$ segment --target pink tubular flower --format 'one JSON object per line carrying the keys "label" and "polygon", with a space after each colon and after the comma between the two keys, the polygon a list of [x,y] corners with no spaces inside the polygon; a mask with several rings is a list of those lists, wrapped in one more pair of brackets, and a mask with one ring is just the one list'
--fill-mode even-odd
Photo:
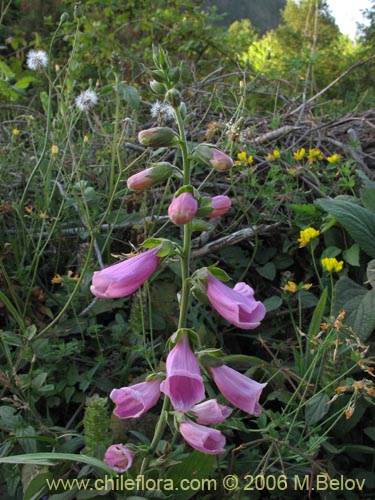
{"label": "pink tubular flower", "polygon": [[189,410],[196,418],[198,424],[208,425],[220,423],[227,419],[232,412],[232,409],[224,405],[219,405],[216,399],[211,399],[195,405]]}
{"label": "pink tubular flower", "polygon": [[117,405],[113,413],[120,418],[135,418],[140,416],[156,404],[160,395],[160,389],[161,379],[154,379],[154,380],[143,382],[127,387],[123,387],[119,389],[113,389],[110,394],[110,398]]}
{"label": "pink tubular flower", "polygon": [[166,364],[167,378],[161,383],[160,390],[169,397],[175,410],[183,412],[187,411],[195,404],[203,400],[205,396],[204,386],[198,362],[190,347],[189,341],[187,336],[183,336],[181,339],[170,352],[167,358]]}
{"label": "pink tubular flower", "polygon": [[177,225],[186,224],[191,221],[194,217],[197,211],[198,207],[198,202],[190,192],[184,192],[175,198],[169,206],[168,210],[168,214],[172,222]]}
{"label": "pink tubular flower", "polygon": [[166,162],[160,162],[155,164],[151,167],[144,170],[133,175],[128,178],[127,183],[128,188],[133,190],[140,191],[147,189],[158,183],[163,181],[167,179],[172,175],[173,171],[173,167],[170,163]]}
{"label": "pink tubular flower", "polygon": [[160,247],[155,247],[149,250],[129,259],[120,262],[98,271],[94,272],[90,289],[92,294],[100,298],[118,298],[127,296],[131,294],[143,284],[157,268],[160,258],[155,254],[159,251]]}
{"label": "pink tubular flower", "polygon": [[206,144],[201,144],[196,147],[195,153],[198,159],[210,166],[219,171],[225,171],[229,170],[233,167],[234,163],[230,156],[220,150],[215,148],[210,145]]}
{"label": "pink tubular flower", "polygon": [[261,413],[261,408],[258,402],[260,396],[263,389],[267,384],[265,383],[261,384],[229,367],[224,365],[217,367],[209,367],[208,369],[221,393],[223,394],[225,398],[235,406],[248,413],[257,416]]}
{"label": "pink tubular flower", "polygon": [[181,423],[179,429],[182,435],[188,444],[195,449],[203,453],[213,455],[221,453],[225,451],[224,447],[226,441],[224,435],[219,430],[210,428],[193,422],[187,418],[185,421]]}
{"label": "pink tubular flower", "polygon": [[219,195],[214,197],[211,199],[211,207],[213,210],[210,214],[206,216],[207,218],[211,218],[220,216],[224,214],[230,209],[231,205],[231,199],[227,196],[223,195]]}
{"label": "pink tubular flower", "polygon": [[261,302],[254,299],[254,290],[249,286],[243,282],[237,283],[233,289],[231,289],[211,274],[209,274],[206,283],[206,290],[208,298],[212,306],[221,316],[234,325],[243,329],[253,329],[257,327],[265,316],[266,312],[266,308]]}
{"label": "pink tubular flower", "polygon": [[120,473],[124,472],[130,468],[132,464],[134,456],[134,452],[133,452],[121,444],[114,444],[109,447],[106,451],[104,457],[104,461],[112,468],[117,472]]}

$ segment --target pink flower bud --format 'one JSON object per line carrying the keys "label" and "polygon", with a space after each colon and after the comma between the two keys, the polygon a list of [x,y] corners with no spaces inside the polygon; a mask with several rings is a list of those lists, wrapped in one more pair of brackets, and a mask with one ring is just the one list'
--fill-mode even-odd
{"label": "pink flower bud", "polygon": [[208,298],[212,306],[221,316],[234,325],[243,329],[253,329],[257,327],[265,316],[266,312],[266,308],[261,302],[254,299],[254,290],[249,286],[243,282],[237,283],[233,289],[229,287],[209,273],[206,283],[206,290]]}
{"label": "pink flower bud", "polygon": [[203,400],[205,396],[204,386],[198,362],[190,347],[188,337],[184,335],[181,339],[170,352],[167,358],[166,364],[167,378],[161,383],[160,390],[169,397],[175,410],[183,412],[187,411],[195,404]]}
{"label": "pink flower bud", "polygon": [[181,423],[179,428],[180,432],[188,444],[195,449],[205,454],[213,455],[221,453],[225,451],[225,437],[220,431],[195,423],[188,419]]}
{"label": "pink flower bud", "polygon": [[168,127],[156,127],[148,129],[141,131],[138,135],[138,139],[141,144],[145,146],[154,147],[167,147],[175,145],[178,141],[178,137],[176,133],[172,129]]}
{"label": "pink flower bud", "polygon": [[151,275],[156,269],[160,260],[160,258],[155,254],[159,251],[160,247],[155,247],[134,257],[125,260],[98,271],[94,272],[90,289],[93,294],[100,298],[118,298],[128,296],[140,287]]}
{"label": "pink flower bud", "polygon": [[129,177],[127,183],[128,188],[133,190],[140,191],[147,189],[158,183],[163,181],[169,178],[173,171],[173,167],[170,163],[166,162],[160,162],[151,167]]}
{"label": "pink flower bud", "polygon": [[205,144],[201,144],[196,148],[195,153],[198,159],[217,170],[222,171],[226,171],[232,168],[234,164],[233,160],[225,153],[218,149]]}
{"label": "pink flower bud", "polygon": [[232,413],[232,409],[224,405],[219,405],[216,399],[211,399],[195,405],[190,409],[190,413],[196,417],[197,423],[205,425],[208,425],[220,423],[227,419],[230,414]]}
{"label": "pink flower bud", "polygon": [[154,380],[142,382],[128,387],[123,387],[119,389],[113,389],[110,394],[110,398],[117,405],[113,413],[120,418],[136,418],[140,416],[151,408],[156,405],[160,395],[160,389],[161,379],[154,379]]}
{"label": "pink flower bud", "polygon": [[121,444],[114,444],[109,447],[105,453],[104,457],[104,461],[112,468],[119,473],[123,473],[131,467],[133,460],[134,452],[130,450]]}
{"label": "pink flower bud", "polygon": [[263,389],[267,384],[265,383],[261,384],[229,367],[224,365],[217,367],[209,367],[208,369],[220,391],[228,401],[238,408],[250,414],[257,416],[261,413],[261,408],[258,402],[260,396]]}
{"label": "pink flower bud", "polygon": [[194,218],[196,213],[198,209],[198,202],[190,192],[184,192],[173,200],[168,209],[168,214],[172,222],[177,225],[186,224]]}
{"label": "pink flower bud", "polygon": [[210,214],[206,216],[207,218],[211,218],[220,216],[224,214],[230,209],[231,205],[231,199],[227,196],[223,195],[219,195],[214,197],[211,199],[211,207],[213,210]]}

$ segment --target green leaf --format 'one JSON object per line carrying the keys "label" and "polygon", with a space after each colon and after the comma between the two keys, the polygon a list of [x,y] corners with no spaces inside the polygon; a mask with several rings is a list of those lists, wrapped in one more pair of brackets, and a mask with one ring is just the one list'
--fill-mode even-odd
{"label": "green leaf", "polygon": [[51,480],[52,478],[51,473],[43,471],[43,472],[38,474],[28,483],[27,487],[24,491],[23,500],[37,500],[42,497],[41,493],[46,489],[47,485],[46,480]]}
{"label": "green leaf", "polygon": [[317,335],[320,329],[320,326],[326,305],[328,290],[329,289],[325,288],[314,311],[312,319],[309,327],[308,334],[308,338],[312,338]]}
{"label": "green leaf", "polygon": [[371,439],[375,442],[375,427],[368,427],[364,429],[364,433]]}
{"label": "green leaf", "polygon": [[337,247],[333,246],[329,246],[323,251],[320,258],[334,258],[340,254],[341,253],[341,249]]}
{"label": "green leaf", "polygon": [[[179,489],[180,482],[188,477],[190,481],[193,479],[199,481],[205,478],[208,478],[212,470],[215,459],[212,455],[207,455],[197,451],[191,453],[178,464],[169,468],[167,474],[167,478],[172,480],[175,488]],[[187,500],[199,493],[194,489],[183,491],[181,488],[180,491],[175,491],[173,494],[173,500]],[[168,489],[164,492],[168,493]]]}
{"label": "green leaf", "polygon": [[354,266],[359,266],[360,264],[359,259],[360,249],[358,244],[353,244],[351,247],[343,252],[343,258],[349,265]]}
{"label": "green leaf", "polygon": [[255,268],[258,273],[263,277],[271,281],[275,280],[276,274],[276,267],[274,263],[272,262],[267,262],[265,265],[261,266],[256,266]]}
{"label": "green leaf", "polygon": [[15,83],[13,87],[20,89],[24,89],[28,88],[30,84],[36,81],[36,78],[32,77],[23,77]]}
{"label": "green leaf", "polygon": [[272,296],[263,301],[263,303],[266,308],[267,312],[269,312],[277,309],[281,306],[283,301],[282,301],[281,297],[280,297],[276,295]]}
{"label": "green leaf", "polygon": [[334,300],[333,311],[334,315],[338,315],[340,311],[346,311],[345,323],[352,328],[355,334],[363,341],[367,339],[375,329],[375,289],[368,290],[346,277],[342,277],[336,282],[334,290]]}
{"label": "green leaf", "polygon": [[135,110],[138,110],[140,104],[140,100],[138,90],[134,87],[129,85],[119,84],[118,86],[118,90],[120,95],[129,105],[129,106]]}
{"label": "green leaf", "polygon": [[215,266],[210,266],[207,268],[212,275],[219,280],[223,282],[227,282],[230,281],[230,277],[228,275],[225,271]]}
{"label": "green leaf", "polygon": [[360,193],[361,201],[364,207],[374,213],[375,213],[375,189],[371,188],[365,188],[360,191]]}
{"label": "green leaf", "polygon": [[374,288],[375,288],[375,258],[368,263],[366,273],[369,284]]}
{"label": "green leaf", "polygon": [[15,77],[15,76],[14,72],[10,69],[8,65],[2,61],[0,61],[0,74],[1,78],[6,79],[11,79]]}
{"label": "green leaf", "polygon": [[42,453],[37,453],[18,455],[3,457],[0,458],[0,463],[17,464],[27,464],[56,465],[56,461],[70,461],[82,463],[90,465],[93,467],[100,469],[111,475],[115,476],[117,473],[105,463],[96,458],[79,454],[57,453],[44,452]]}
{"label": "green leaf", "polygon": [[319,395],[315,396],[306,403],[305,410],[305,420],[308,425],[312,425],[317,423],[322,420],[329,410],[329,406],[328,404],[330,399],[328,395],[324,394]]}
{"label": "green leaf", "polygon": [[375,214],[367,209],[360,206],[354,202],[335,198],[334,200],[320,199],[316,201],[317,205],[334,216],[339,223],[344,227],[349,234],[360,247],[364,251],[371,257],[375,258]]}

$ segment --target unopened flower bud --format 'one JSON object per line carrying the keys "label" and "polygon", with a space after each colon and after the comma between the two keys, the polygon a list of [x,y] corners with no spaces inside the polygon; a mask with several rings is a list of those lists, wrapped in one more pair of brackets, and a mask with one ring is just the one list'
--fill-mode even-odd
{"label": "unopened flower bud", "polygon": [[173,171],[173,167],[170,163],[166,162],[160,162],[151,167],[129,177],[127,183],[128,188],[133,190],[140,191],[147,189],[158,183],[163,181],[169,178]]}
{"label": "unopened flower bud", "polygon": [[201,144],[196,148],[195,152],[198,159],[217,170],[222,171],[226,171],[233,167],[233,160],[226,154],[220,150],[210,146],[206,144]]}
{"label": "unopened flower bud", "polygon": [[223,195],[219,195],[214,197],[211,199],[211,207],[213,211],[205,217],[210,218],[211,218],[220,216],[224,214],[230,209],[231,205],[231,199],[227,196]]}
{"label": "unopened flower bud", "polygon": [[198,207],[198,202],[190,192],[184,192],[173,200],[168,209],[168,214],[173,223],[177,225],[186,224],[191,221],[194,217],[197,211]]}
{"label": "unopened flower bud", "polygon": [[179,106],[181,102],[181,95],[180,93],[177,89],[173,88],[172,87],[166,94],[166,99],[168,102],[170,104],[175,107]]}
{"label": "unopened flower bud", "polygon": [[166,92],[167,88],[165,84],[162,83],[155,80],[152,80],[150,83],[150,87],[153,93],[154,92],[156,95],[160,96],[164,96]]}
{"label": "unopened flower bud", "polygon": [[173,130],[168,127],[156,127],[148,129],[141,131],[138,135],[138,139],[141,144],[145,146],[154,147],[165,147],[172,146],[176,144],[178,140],[178,136]]}

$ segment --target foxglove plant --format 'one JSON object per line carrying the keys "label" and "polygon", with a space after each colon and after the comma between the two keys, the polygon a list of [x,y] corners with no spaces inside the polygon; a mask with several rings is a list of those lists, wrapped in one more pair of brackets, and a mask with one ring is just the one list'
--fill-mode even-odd
{"label": "foxglove plant", "polygon": [[[151,89],[160,101],[171,107],[178,131],[168,127],[155,127],[139,132],[138,139],[143,146],[154,148],[179,147],[182,164],[182,169],[165,162],[157,163],[128,178],[128,189],[142,191],[175,175],[183,181],[169,205],[168,214],[171,222],[180,227],[182,234],[182,244],[155,238],[143,243],[147,250],[136,256],[93,273],[91,292],[99,298],[114,298],[127,296],[136,291],[158,268],[163,257],[179,257],[181,269],[181,291],[179,295],[179,315],[177,331],[170,340],[172,347],[166,359],[166,374],[157,373],[137,384],[112,390],[110,397],[115,404],[114,414],[121,419],[137,418],[156,405],[162,393],[163,403],[152,441],[147,451],[139,451],[144,455],[139,474],[144,474],[170,420],[169,415],[174,417],[174,427],[191,447],[205,454],[214,455],[225,452],[225,437],[219,430],[209,426],[223,423],[232,413],[232,409],[219,403],[213,398],[205,400],[205,388],[200,363],[208,376],[212,377],[224,397],[233,405],[252,415],[260,414],[259,398],[265,385],[252,380],[226,366],[218,358],[205,364],[203,355],[195,354],[193,348],[199,344],[199,335],[188,328],[187,322],[192,289],[198,289],[205,294],[213,308],[231,324],[242,329],[252,329],[258,327],[265,315],[265,306],[254,298],[254,290],[246,283],[237,283],[233,289],[221,282],[223,271],[211,267],[196,271],[192,276],[190,269],[191,235],[202,217],[210,218],[223,216],[232,207],[229,196],[220,195],[210,198],[200,195],[199,190],[191,186],[191,169],[199,161],[220,172],[226,172],[234,166],[232,158],[211,144],[201,144],[192,150],[186,138],[185,123],[186,107],[176,86],[181,72],[179,67],[172,67],[166,53],[160,48],[153,53],[156,69],[152,73]],[[124,445],[113,445],[106,452],[105,461],[117,471],[129,469],[134,456]],[[201,221],[201,226],[208,225],[207,221]]]}

